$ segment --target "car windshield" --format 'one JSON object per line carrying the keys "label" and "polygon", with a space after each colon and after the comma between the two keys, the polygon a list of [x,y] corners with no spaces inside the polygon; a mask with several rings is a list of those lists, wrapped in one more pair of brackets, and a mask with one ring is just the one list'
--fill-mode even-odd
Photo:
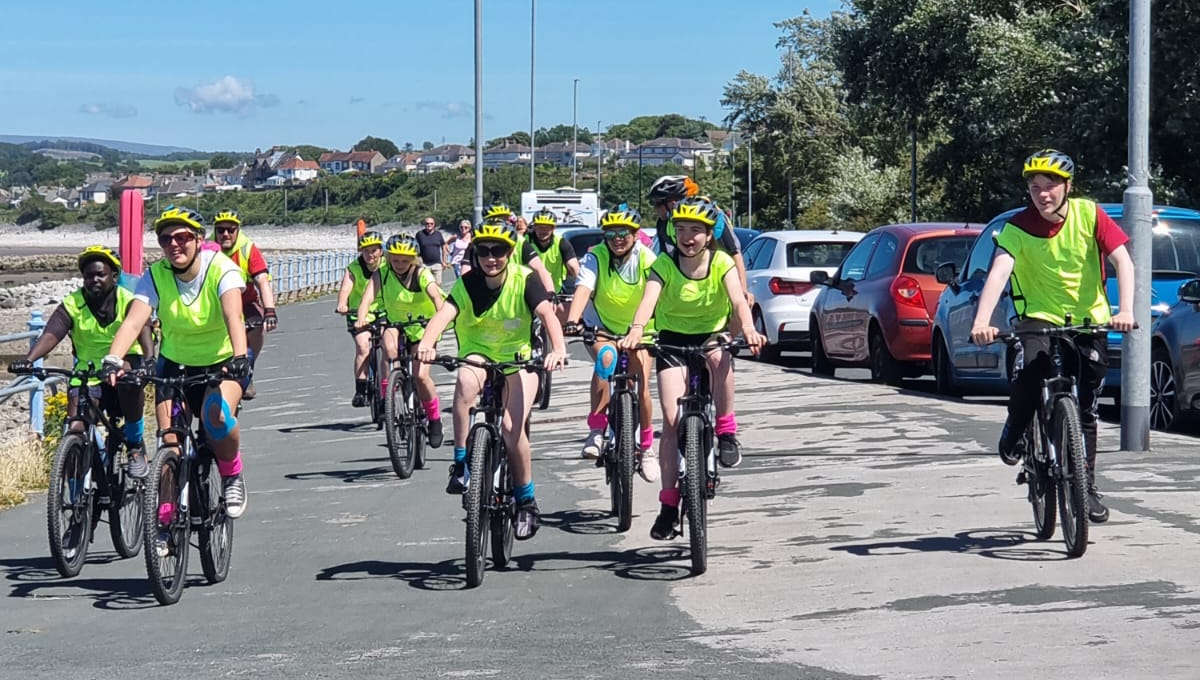
{"label": "car windshield", "polygon": [[913,242],[908,249],[903,269],[904,273],[914,273],[934,275],[938,266],[944,263],[951,262],[961,267],[966,258],[976,235],[968,236],[948,236],[927,238]]}
{"label": "car windshield", "polygon": [[1153,228],[1152,267],[1154,271],[1178,271],[1200,276],[1200,220],[1181,219],[1169,221],[1156,221]]}
{"label": "car windshield", "polygon": [[837,268],[855,243],[851,242],[795,242],[787,244],[787,267],[812,267]]}

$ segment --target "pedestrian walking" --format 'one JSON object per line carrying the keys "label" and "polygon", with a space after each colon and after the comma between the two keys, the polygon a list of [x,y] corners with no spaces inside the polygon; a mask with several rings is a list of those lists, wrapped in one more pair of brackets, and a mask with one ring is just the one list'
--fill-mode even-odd
{"label": "pedestrian walking", "polygon": [[419,247],[419,252],[423,265],[430,270],[439,286],[443,285],[442,274],[445,267],[448,263],[449,251],[445,236],[437,229],[434,217],[426,217],[423,221],[423,229],[415,234]]}

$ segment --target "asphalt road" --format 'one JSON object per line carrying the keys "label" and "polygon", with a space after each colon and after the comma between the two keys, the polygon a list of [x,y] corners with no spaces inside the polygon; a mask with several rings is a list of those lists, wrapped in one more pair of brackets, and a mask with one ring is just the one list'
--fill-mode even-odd
{"label": "asphalt road", "polygon": [[[1200,634],[1200,522],[1196,516],[1200,448],[1191,436],[1154,436],[1155,453],[1142,457],[1115,451],[1116,428],[1103,429],[1101,480],[1114,513],[1081,560],[1067,560],[1061,541],[1036,542],[1023,490],[990,450],[1003,417],[1002,401],[934,399],[920,381],[900,390],[856,380],[856,372],[840,372],[837,380],[814,379],[795,359],[778,365],[738,362],[739,412],[746,461],[728,474],[711,509],[710,570],[698,579],[689,575],[686,542],[657,543],[647,536],[657,505],[655,487],[637,482],[633,529],[616,535],[601,471],[579,457],[589,367],[577,361],[557,379],[553,407],[534,416],[535,478],[546,525],[533,540],[517,544],[512,568],[489,572],[481,588],[464,589],[462,504],[443,493],[450,448],[432,451],[430,469],[401,482],[391,472],[381,434],[365,425],[366,413],[349,407],[349,339],[327,300],[287,307],[259,365],[257,398],[243,413],[250,506],[237,525],[232,569],[225,584],[206,585],[192,554],[193,578],[178,605],[161,608],[147,591],[143,559],[115,560],[103,526],[82,575],[60,580],[47,557],[43,498],[0,515],[0,678],[176,676],[193,678],[492,677],[560,678],[697,677],[701,678],[1024,677],[1045,673],[1113,677],[1195,678]],[[438,372],[444,404],[450,400],[449,375]]]}

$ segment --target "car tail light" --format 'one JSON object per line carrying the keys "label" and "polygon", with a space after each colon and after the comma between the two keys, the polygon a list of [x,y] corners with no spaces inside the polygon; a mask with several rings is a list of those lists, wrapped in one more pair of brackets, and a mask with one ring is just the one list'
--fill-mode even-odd
{"label": "car tail light", "polygon": [[812,289],[814,284],[807,282],[789,280],[776,277],[772,277],[768,283],[768,287],[772,294],[777,295],[803,295]]}
{"label": "car tail light", "polygon": [[919,308],[925,311],[926,307],[923,295],[919,282],[913,277],[901,275],[896,278],[891,287],[891,293],[893,298],[898,305]]}

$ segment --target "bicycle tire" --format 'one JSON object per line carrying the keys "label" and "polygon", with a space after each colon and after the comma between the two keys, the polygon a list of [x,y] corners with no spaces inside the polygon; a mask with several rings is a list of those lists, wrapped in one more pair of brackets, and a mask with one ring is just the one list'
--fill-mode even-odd
{"label": "bicycle tire", "polygon": [[1025,444],[1027,453],[1026,480],[1028,487],[1029,501],[1032,507],[1037,540],[1049,540],[1055,534],[1057,485],[1050,473],[1050,467],[1044,456],[1038,457],[1037,452],[1042,445],[1039,421],[1035,417],[1031,422],[1025,434],[1026,439]]}
{"label": "bicycle tire", "polygon": [[473,588],[481,584],[484,577],[486,554],[488,546],[489,514],[486,506],[492,487],[492,480],[488,466],[492,445],[492,431],[486,427],[477,425],[470,440],[469,458],[468,466],[471,472],[465,499],[466,513],[466,577],[468,587]]}
{"label": "bicycle tire", "polygon": [[384,425],[383,414],[384,408],[378,367],[379,363],[379,353],[377,348],[370,353],[368,363],[368,385],[369,405],[372,421],[378,430],[382,429]]}
{"label": "bicycle tire", "polygon": [[[154,457],[143,493],[143,504],[145,557],[148,579],[155,598],[160,604],[167,605],[173,604],[179,600],[186,577],[187,560],[190,547],[190,522],[178,506],[181,489],[180,475],[183,464],[182,457],[175,447],[164,446],[160,448]],[[168,523],[160,524],[158,514],[160,496],[176,505]],[[168,534],[168,554],[160,557],[157,553],[156,543],[160,530]]]}
{"label": "bicycle tire", "polygon": [[90,464],[88,453],[89,446],[83,435],[78,433],[65,433],[62,438],[51,462],[50,484],[47,496],[47,533],[50,550],[56,568],[63,577],[72,577],[78,574],[85,563],[93,526],[92,517],[94,510],[90,489],[83,488],[82,482],[86,479]]}
{"label": "bicycle tire", "polygon": [[409,432],[408,436],[413,448],[413,469],[426,469],[426,454],[428,431],[428,424],[423,408],[418,402],[418,395],[413,392],[411,387],[405,391],[406,403],[409,408],[411,415],[408,421]]}
{"label": "bicycle tire", "polygon": [[549,371],[538,371],[539,379],[538,406],[539,410],[545,410],[549,407],[552,387],[552,373]]}
{"label": "bicycle tire", "polygon": [[633,398],[630,393],[625,392],[617,394],[614,429],[617,434],[615,452],[617,459],[614,474],[610,475],[609,483],[615,514],[618,518],[617,525],[618,532],[628,531],[632,523],[632,509],[633,479],[635,463],[634,414]]}
{"label": "bicycle tire", "polygon": [[707,569],[707,483],[707,458],[702,446],[704,425],[700,416],[692,414],[684,417],[679,425],[680,439],[683,447],[686,467],[685,488],[685,496],[689,543],[693,575],[702,575]]}
{"label": "bicycle tire", "polygon": [[1062,467],[1063,475],[1058,484],[1059,508],[1064,539],[1068,554],[1073,557],[1083,556],[1087,548],[1089,527],[1085,452],[1077,404],[1070,397],[1058,397],[1054,403],[1052,415],[1052,430]]}
{"label": "bicycle tire", "polygon": [[508,501],[505,511],[494,511],[490,514],[491,552],[494,568],[505,568],[511,560],[515,531],[514,514],[513,509],[516,501],[512,496],[513,483],[506,462],[502,460],[499,464],[501,466],[500,475],[504,483],[502,494]]}
{"label": "bicycle tire", "polygon": [[198,532],[199,550],[203,574],[210,584],[222,583],[227,577],[229,571],[233,549],[234,531],[234,520],[227,515],[224,501],[222,480],[216,464],[211,461],[205,465],[197,466],[197,483],[192,484],[192,508],[202,508],[203,517]]}
{"label": "bicycle tire", "polygon": [[138,481],[127,474],[125,466],[117,466],[110,457],[110,464],[114,469],[110,477],[110,504],[108,512],[110,535],[116,552],[123,558],[132,558],[140,552],[142,545],[143,523],[142,500]]}
{"label": "bicycle tire", "polygon": [[404,374],[400,369],[390,371],[385,401],[384,427],[390,461],[395,474],[401,479],[407,479],[412,475],[414,464],[414,440],[408,421],[412,419],[413,414],[409,411],[406,395]]}

